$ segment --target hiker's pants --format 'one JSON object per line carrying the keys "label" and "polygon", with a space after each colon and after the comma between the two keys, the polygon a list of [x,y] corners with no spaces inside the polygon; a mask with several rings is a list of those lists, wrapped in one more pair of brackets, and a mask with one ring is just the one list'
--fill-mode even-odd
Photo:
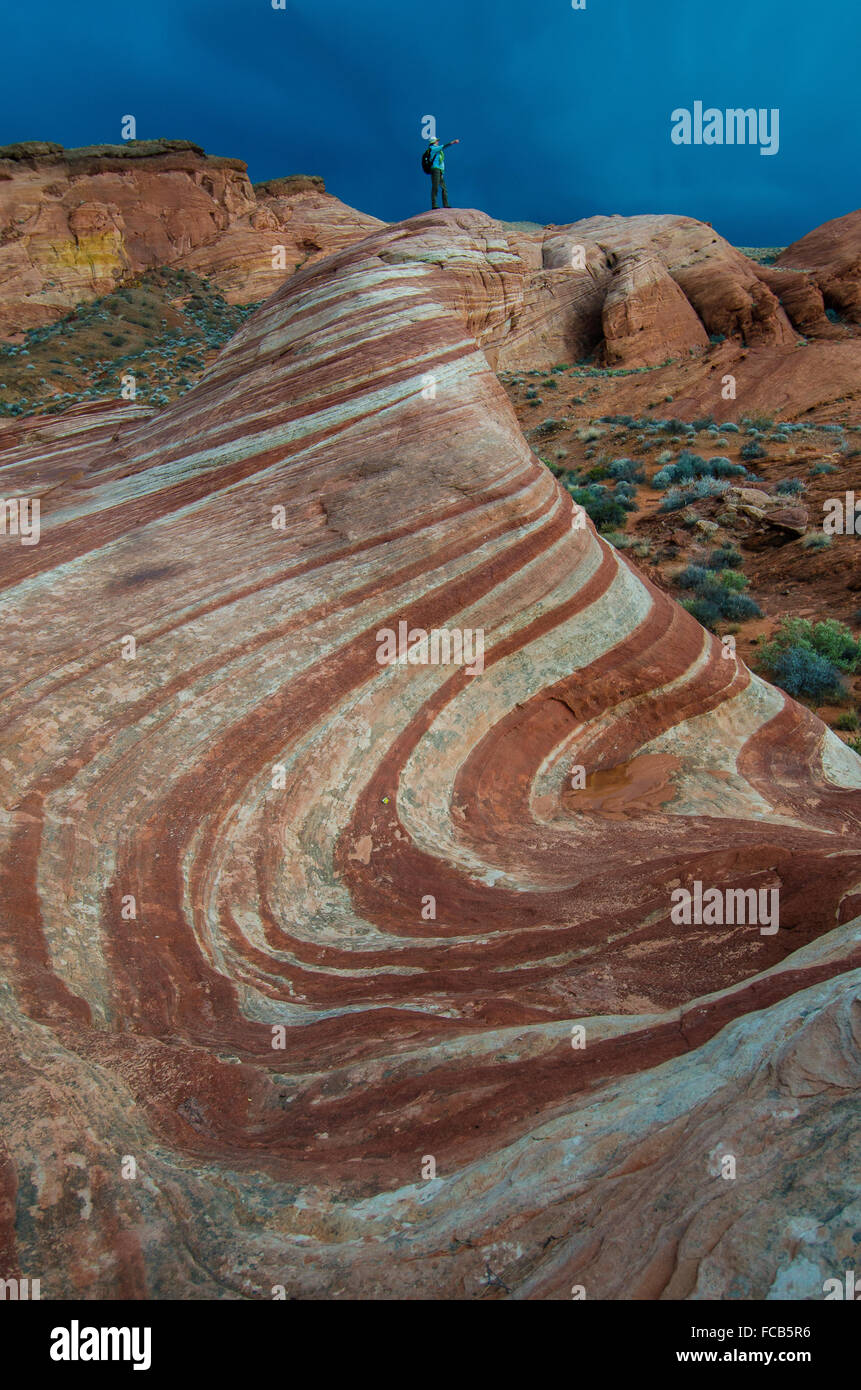
{"label": "hiker's pants", "polygon": [[444,175],[444,171],[438,168],[433,168],[431,172],[432,183],[431,188],[431,207],[436,209],[438,192],[441,188],[442,196],[442,206],[448,208],[449,204],[446,185]]}

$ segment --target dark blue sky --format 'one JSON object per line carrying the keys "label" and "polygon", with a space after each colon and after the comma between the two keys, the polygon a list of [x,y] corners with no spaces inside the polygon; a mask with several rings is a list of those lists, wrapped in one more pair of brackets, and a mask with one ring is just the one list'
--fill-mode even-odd
{"label": "dark blue sky", "polygon": [[[190,137],[212,153],[243,157],[254,181],[289,173],[321,174],[332,193],[389,221],[410,216],[427,203],[429,181],[420,168],[422,116],[434,114],[441,139],[462,138],[447,160],[452,204],[478,207],[499,218],[561,223],[597,213],[680,212],[709,221],[738,245],[786,244],[819,223],[859,206],[858,66],[861,6],[856,0],[587,0],[586,11],[573,11],[570,0],[439,0],[429,7],[404,0],[287,0],[287,11],[273,11],[270,0],[42,0],[5,11],[0,143],[49,138],[67,146],[119,140],[121,116],[135,114],[138,138]],[[712,107],[780,108],[780,150],[764,157],[757,147],[673,145],[670,112],[698,101]]]}

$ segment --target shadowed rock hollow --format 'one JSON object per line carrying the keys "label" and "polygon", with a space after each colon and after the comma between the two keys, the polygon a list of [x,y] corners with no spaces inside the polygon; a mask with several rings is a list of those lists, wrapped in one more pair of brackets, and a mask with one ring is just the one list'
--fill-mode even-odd
{"label": "shadowed rock hollow", "polygon": [[[2,876],[4,960],[0,1273],[42,1276],[42,1297],[269,1297],[275,1284],[295,1295],[566,1298],[576,1283],[592,1298],[816,1298],[853,1249],[851,1096],[858,1083],[861,763],[812,715],[753,675],[591,529],[528,447],[487,360],[522,351],[523,316],[556,331],[548,305],[585,292],[583,279],[561,266],[536,283],[528,242],[476,213],[444,212],[388,228],[296,275],[244,326],[193,392],[156,417],[117,407],[52,420],[4,453],[4,494],[42,497],[40,544],[3,543]],[[673,924],[671,891],[698,880],[713,888],[779,888],[781,930]],[[484,629],[484,668],[378,663],[378,632],[408,626]],[[709,299],[693,270],[682,294],[657,260],[618,271],[685,319]],[[783,311],[774,299],[768,332],[783,332]],[[719,1176],[724,1154],[736,1157],[736,1180]]]}

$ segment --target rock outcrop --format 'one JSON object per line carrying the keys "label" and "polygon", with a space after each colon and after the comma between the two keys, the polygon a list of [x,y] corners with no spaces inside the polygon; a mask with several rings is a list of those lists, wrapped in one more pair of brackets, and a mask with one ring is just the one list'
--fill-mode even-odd
{"label": "rock outcrop", "polygon": [[[726,242],[707,224],[676,215],[594,217],[570,224],[534,230],[496,223],[494,244],[487,246],[499,279],[506,332],[488,355],[499,370],[521,370],[594,355],[608,367],[653,367],[669,360],[702,354],[713,340],[732,339],[737,346],[790,353],[802,332],[825,338],[840,338],[843,331],[828,321],[820,289],[802,274],[759,265]],[[503,272],[513,253],[519,265],[514,288]]]}
{"label": "rock outcrop", "polygon": [[[1,538],[4,658],[0,770],[3,930],[0,1241],[8,1269],[41,1276],[43,1298],[316,1296],[459,1298],[605,1298],[817,1298],[853,1248],[852,1094],[859,1081],[861,950],[861,762],[810,713],[758,679],[595,532],[527,446],[487,357],[503,352],[531,270],[489,218],[451,211],[418,216],[299,271],[246,323],[195,389],[157,416],[115,406],[10,429],[3,457],[5,495],[41,498],[40,543]],[[673,923],[672,892],[699,883],[722,890],[779,890],[780,929]],[[381,638],[404,622],[410,631],[484,632],[483,667],[380,662]],[[783,332],[782,310],[760,299],[753,276],[733,314]],[[705,272],[669,268],[707,314]]]}
{"label": "rock outcrop", "polygon": [[657,257],[643,252],[637,252],[621,257],[615,267],[612,281],[605,297],[602,312],[605,360],[609,366],[632,364],[641,366],[658,365],[676,353],[691,349],[708,347],[709,338],[701,321],[683,292]]}
{"label": "rock outcrop", "polygon": [[321,180],[299,178],[253,188],[242,160],[207,156],[199,147],[180,140],[67,150],[43,141],[0,148],[0,338],[13,336],[62,316],[78,302],[108,293],[125,280],[156,266],[184,266],[210,278],[231,302],[252,303],[269,295],[298,265],[331,253],[383,224],[376,219],[355,211],[325,193]]}
{"label": "rock outcrop", "polygon": [[809,523],[809,510],[804,504],[780,495],[772,496],[752,487],[733,487],[719,500],[722,510],[735,518],[734,526],[741,531],[746,547],[752,549],[784,544],[805,534]]}
{"label": "rock outcrop", "polygon": [[804,271],[829,306],[854,324],[861,323],[861,211],[855,211],[823,224],[787,248],[778,259],[778,266]]}

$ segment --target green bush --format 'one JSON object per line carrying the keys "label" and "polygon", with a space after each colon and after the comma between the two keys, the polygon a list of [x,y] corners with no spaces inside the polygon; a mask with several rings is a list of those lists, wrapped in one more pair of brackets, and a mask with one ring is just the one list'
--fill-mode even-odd
{"label": "green bush", "polygon": [[749,582],[744,574],[737,570],[728,568],[720,571],[720,581],[723,587],[735,592],[742,592],[749,587]]}
{"label": "green bush", "polygon": [[728,458],[717,456],[707,460],[684,449],[679,456],[677,462],[661,468],[652,479],[652,487],[662,489],[675,484],[689,482],[697,478],[714,477],[723,478],[746,476],[747,470],[741,465],[732,463]]}
{"label": "green bush", "polygon": [[679,588],[693,592],[694,598],[683,601],[683,606],[705,626],[713,630],[718,621],[724,620],[740,622],[750,618],[761,616],[761,610],[751,598],[741,592],[748,584],[746,577],[738,571],[727,569],[717,572],[701,566],[689,565],[677,576],[675,581]]}
{"label": "green bush", "polygon": [[861,665],[861,643],[854,638],[848,628],[837,620],[829,619],[816,623],[800,618],[783,618],[771,642],[764,644],[760,651],[761,666],[774,682],[794,697],[814,700],[839,699],[845,696],[844,673],[855,673]]}
{"label": "green bush", "polygon": [[713,550],[705,562],[706,567],[711,570],[718,570],[736,568],[742,563],[742,557],[739,551],[731,544],[726,544]]}
{"label": "green bush", "polygon": [[697,480],[687,488],[671,488],[662,500],[659,507],[660,512],[669,512],[682,509],[690,503],[710,497],[718,496],[727,490],[729,485],[725,480],[715,479],[705,477]]}
{"label": "green bush", "polygon": [[631,509],[623,499],[617,497],[600,483],[591,483],[587,486],[565,484],[575,502],[584,508],[598,530],[602,531],[619,529],[624,526],[627,513]]}
{"label": "green bush", "polygon": [[624,481],[630,483],[639,483],[644,481],[645,475],[643,468],[631,459],[621,458],[612,461],[608,466],[608,476],[617,481]]}

